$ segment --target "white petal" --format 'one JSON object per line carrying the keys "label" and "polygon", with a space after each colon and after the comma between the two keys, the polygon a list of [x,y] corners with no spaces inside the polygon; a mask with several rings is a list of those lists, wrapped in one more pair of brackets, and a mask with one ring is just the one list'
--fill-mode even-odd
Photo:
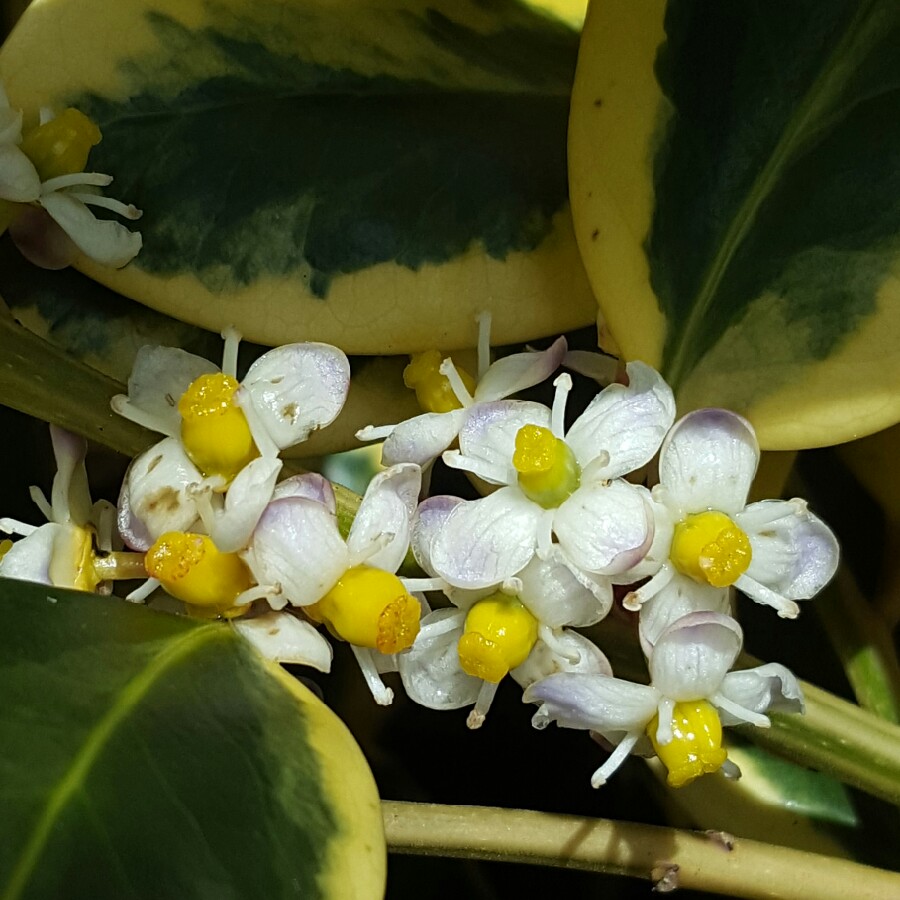
{"label": "white petal", "polygon": [[336,502],[332,485],[325,477],[317,473],[302,473],[288,478],[278,483],[274,488],[272,499],[280,499],[295,496],[313,500],[326,506],[332,514],[336,512]]}
{"label": "white petal", "polygon": [[397,425],[385,441],[382,450],[382,462],[386,465],[393,465],[399,463],[415,463],[422,466],[435,459],[452,444],[464,422],[467,414],[467,409],[458,409],[445,413],[426,413],[415,417]]}
{"label": "white petal", "polygon": [[671,512],[664,504],[657,501],[658,492],[655,488],[650,494],[649,507],[653,524],[653,538],[645,556],[629,569],[613,578],[615,584],[630,584],[656,574],[669,561],[674,525]]}
{"label": "white petal", "polygon": [[2,94],[2,87],[0,87],[0,144],[9,144],[16,145],[21,142],[21,136],[23,113],[19,110],[12,110]]}
{"label": "white petal", "polygon": [[580,465],[584,468],[604,451],[609,454],[609,463],[595,475],[608,479],[622,476],[643,466],[655,455],[666,433],[674,421],[675,405],[671,389],[654,369],[640,362],[631,362],[626,367],[630,385],[612,384],[598,394],[566,434],[566,441],[573,451]]}
{"label": "white petal", "polygon": [[[177,408],[178,401],[191,384],[202,375],[219,372],[218,367],[209,360],[178,348],[149,345],[145,345],[138,350],[128,382],[127,404],[146,416],[141,422],[171,437],[179,436],[181,427],[181,417]],[[125,410],[121,413],[131,418]]]}
{"label": "white petal", "polygon": [[57,469],[52,485],[51,500],[54,521],[59,524],[70,523],[80,526],[86,525],[90,517],[92,505],[85,466],[87,444],[86,439],[51,424],[50,429],[52,446]]}
{"label": "white petal", "polygon": [[656,713],[659,696],[655,688],[601,675],[570,673],[554,674],[528,687],[523,696],[524,702],[541,704],[542,718],[556,722],[561,727],[602,731],[641,731]]}
{"label": "white petal", "polygon": [[349,386],[350,371],[348,358],[340,349],[324,343],[295,343],[276,348],[265,353],[250,368],[242,383],[269,435],[281,450],[305,440],[312,431],[332,423],[343,407]]}
{"label": "white petal", "polygon": [[396,572],[403,560],[409,547],[410,521],[416,508],[421,487],[421,469],[415,464],[399,464],[379,473],[371,480],[352,525],[347,544],[352,557],[363,561],[367,564],[390,572]]}
{"label": "white petal", "polygon": [[85,255],[98,263],[115,268],[121,268],[133,259],[141,249],[142,239],[140,232],[132,232],[118,222],[97,219],[86,205],[79,200],[62,192],[53,192],[40,197],[39,202]]}
{"label": "white petal", "polygon": [[[600,600],[593,591],[584,586],[564,564],[552,559],[542,560],[535,557],[518,575],[522,585],[519,595],[521,602],[543,623],[554,629],[567,625],[582,627],[597,623],[606,616],[612,604],[612,587],[605,581],[606,590]],[[596,586],[600,594],[600,581]]]}
{"label": "white petal", "polygon": [[283,598],[295,606],[309,605],[321,599],[349,567],[349,554],[337,528],[335,516],[323,505],[304,498],[292,497],[271,502],[262,515],[244,557],[258,584],[280,586]]}
{"label": "white petal", "polygon": [[506,400],[487,403],[479,403],[471,408],[459,436],[460,452],[464,456],[476,459],[501,472],[507,473],[506,478],[515,479],[515,472],[512,466],[516,435],[523,426],[530,424],[550,428],[551,412],[545,405],[526,401]]}
{"label": "white petal", "polygon": [[118,527],[123,541],[132,549],[145,551],[166,531],[190,531],[199,516],[193,491],[202,481],[202,476],[186,455],[180,442],[174,438],[166,438],[136,458],[126,472],[119,500]]}
{"label": "white petal", "polygon": [[748,533],[752,550],[752,559],[746,574],[755,581],[791,600],[802,600],[811,598],[829,582],[836,571],[839,559],[839,547],[833,532],[800,501],[784,501],[772,500],[751,504],[746,511],[735,516],[735,522]]}
{"label": "white petal", "polygon": [[550,376],[560,365],[566,353],[567,343],[565,337],[560,337],[545,351],[514,354],[498,360],[490,366],[477,385],[474,398],[478,402],[483,402],[500,400],[540,383]]}
{"label": "white petal", "polygon": [[214,523],[209,526],[209,535],[221,552],[236,552],[247,545],[263,511],[272,498],[276,480],[282,466],[281,459],[260,457],[253,460],[240,471],[231,484],[225,496],[224,508],[216,515]]}
{"label": "white petal", "polygon": [[457,497],[445,495],[438,495],[427,499],[418,506],[412,520],[411,527],[410,543],[414,556],[420,567],[430,575],[435,575],[431,559],[431,550],[433,542],[442,530],[447,519],[454,508],[464,501]]}
{"label": "white petal", "polygon": [[422,619],[420,630],[412,649],[397,656],[397,664],[405,690],[413,701],[431,709],[456,709],[475,703],[482,684],[481,680],[469,675],[461,669],[458,653],[458,642],[464,628],[465,612],[454,609],[442,609],[429,614]]}
{"label": "white petal", "polygon": [[332,650],[330,643],[310,624],[287,612],[272,611],[259,616],[240,618],[232,620],[235,629],[245,638],[267,659],[278,662],[306,665],[326,673],[331,672]]}
{"label": "white petal", "polygon": [[661,634],[678,620],[692,613],[699,612],[714,612],[728,615],[731,611],[731,590],[703,585],[686,576],[675,574],[672,580],[653,597],[641,605],[639,619],[639,634],[644,655],[649,657]]}
{"label": "white petal", "polygon": [[14,542],[12,546],[0,560],[0,576],[8,578],[48,584],[52,584],[49,569],[52,559],[55,540],[62,529],[61,525],[50,523],[38,528],[29,535]]}
{"label": "white petal", "polygon": [[442,530],[431,544],[431,563],[436,573],[455,586],[472,589],[487,587],[505,581],[525,567],[535,553],[538,526],[544,511],[522,495],[518,488],[507,486],[482,499],[460,503],[449,515]]}
{"label": "white petal", "polygon": [[750,423],[737,414],[721,409],[701,409],[686,415],[673,427],[662,446],[659,463],[660,482],[666,490],[667,499],[678,512],[678,516],[713,509],[732,515],[743,509],[758,465],[759,450],[754,431]]}
{"label": "white petal", "polygon": [[34,166],[30,160],[18,147],[11,143],[0,142],[0,199],[16,202],[30,202],[36,200],[40,195],[40,179]]}
{"label": "white petal", "polygon": [[648,662],[653,686],[665,697],[677,701],[697,700],[710,697],[717,692],[726,674],[738,656],[742,645],[742,631],[737,622],[728,616],[712,612],[694,612],[678,620],[659,636]]}
{"label": "white petal", "polygon": [[614,357],[591,351],[571,350],[566,355],[562,363],[564,367],[597,381],[602,386],[607,386],[615,380],[619,365],[619,360]]}
{"label": "white petal", "polygon": [[632,568],[646,553],[653,539],[653,521],[648,491],[618,479],[607,485],[594,484],[581,487],[564,502],[556,512],[553,525],[561,550],[572,563],[585,571],[600,574],[617,574]]}
{"label": "white petal", "polygon": [[[720,693],[739,706],[757,713],[765,713],[770,710],[803,713],[805,708],[803,695],[798,680],[786,667],[775,663],[770,663],[751,669],[732,672],[726,676],[720,689]],[[738,720],[726,713],[720,713],[723,725],[736,724]]]}
{"label": "white petal", "polygon": [[[509,673],[523,689],[553,674],[565,672],[612,676],[612,669],[607,658],[590,640],[574,631],[563,628],[556,636],[557,651],[543,641],[538,640],[525,662]],[[566,651],[560,654],[559,649]]]}

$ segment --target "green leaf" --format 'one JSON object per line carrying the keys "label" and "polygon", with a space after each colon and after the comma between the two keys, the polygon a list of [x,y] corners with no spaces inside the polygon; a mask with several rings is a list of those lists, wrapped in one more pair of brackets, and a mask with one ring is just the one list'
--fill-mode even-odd
{"label": "green leaf", "polygon": [[595,2],[585,28],[574,95],[570,141],[571,191],[577,237],[607,324],[625,355],[658,365],[675,386],[681,411],[708,405],[728,406],[749,416],[767,449],[791,449],[835,443],[883,428],[900,419],[900,286],[896,274],[900,251],[900,119],[895,115],[900,87],[900,7],[892,0],[733,4],[702,0],[657,0],[635,6],[621,0]]}
{"label": "green leaf", "polygon": [[568,105],[578,40],[569,3],[561,3],[570,23],[516,0],[492,4],[401,0],[387,7],[364,0],[329,7],[306,0],[120,0],[113,11],[105,0],[61,0],[29,8],[1,52],[0,71],[13,102],[34,119],[40,106],[76,105],[96,119],[105,137],[90,158],[90,167],[116,175],[115,193],[143,208],[144,248],[135,263],[116,273],[84,262],[83,270],[125,295],[214,332],[231,323],[251,339],[268,345],[303,338],[331,341],[351,353],[397,353],[429,348],[439,337],[443,350],[475,345],[475,313],[493,309],[496,343],[510,343],[583,325],[593,318],[590,290],[577,257],[568,207],[565,160]]}
{"label": "green leaf", "polygon": [[0,896],[5,898],[247,897],[380,897],[384,888],[385,862],[381,818],[376,789],[364,759],[346,729],[322,703],[278,667],[265,662],[226,624],[202,624],[128,605],[122,600],[0,580],[0,611],[4,624],[0,645],[0,746]]}

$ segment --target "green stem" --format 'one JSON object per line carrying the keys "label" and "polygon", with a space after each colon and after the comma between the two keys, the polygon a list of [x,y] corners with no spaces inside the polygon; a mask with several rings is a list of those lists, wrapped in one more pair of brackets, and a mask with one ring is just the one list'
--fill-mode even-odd
{"label": "green stem", "polygon": [[781,898],[785,900],[847,900],[873,900],[900,897],[900,875],[844,860],[726,835],[690,832],[670,828],[529,811],[481,807],[451,806],[383,801],[383,809],[388,849],[396,853],[453,857],[554,866],[629,876],[650,880],[660,892],[680,887],[697,889],[739,898]]}
{"label": "green stem", "polygon": [[885,622],[860,591],[850,571],[842,564],[832,584],[816,600],[814,607],[825,627],[839,657],[859,704],[875,714],[896,724],[900,718],[900,667]]}

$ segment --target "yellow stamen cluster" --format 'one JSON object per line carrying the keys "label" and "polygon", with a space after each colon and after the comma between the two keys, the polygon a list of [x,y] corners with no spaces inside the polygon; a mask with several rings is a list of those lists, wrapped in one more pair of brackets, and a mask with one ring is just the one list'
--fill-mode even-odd
{"label": "yellow stamen cluster", "polygon": [[146,554],[145,564],[148,575],[159,580],[168,593],[191,606],[209,610],[211,614],[232,617],[246,612],[246,607],[234,608],[234,599],[253,584],[249,569],[236,553],[221,553],[209,536],[182,532],[168,532],[160,537]]}
{"label": "yellow stamen cluster", "polygon": [[25,134],[20,148],[29,158],[35,167],[42,181],[61,176],[84,171],[91,148],[101,141],[101,131],[87,116],[73,108],[69,108],[53,119]]}
{"label": "yellow stamen cluster", "polygon": [[497,683],[512,669],[522,664],[529,655],[537,640],[539,622],[518,598],[501,593],[496,593],[475,603],[467,614],[463,634],[458,643],[458,650],[461,667],[469,674],[488,682]]}
{"label": "yellow stamen cluster", "polygon": [[[413,354],[403,373],[404,384],[415,391],[419,405],[425,412],[444,413],[463,407],[452,388],[448,378],[439,371],[444,357],[439,350],[430,350],[421,353]],[[457,371],[463,383],[470,394],[474,394],[476,384],[471,375],[462,368],[457,367]]]}
{"label": "yellow stamen cluster", "polygon": [[375,568],[363,565],[348,569],[322,600],[303,609],[313,620],[323,622],[335,636],[357,646],[375,649],[384,654],[396,653],[411,647],[419,631],[421,610],[419,602],[407,592],[399,578],[394,574]]}
{"label": "yellow stamen cluster", "polygon": [[555,437],[550,429],[534,425],[525,425],[516,434],[513,464],[518,476],[519,486],[529,499],[547,509],[558,507],[563,502],[578,488],[580,480],[580,468],[571,449],[563,440]]}
{"label": "yellow stamen cluster", "polygon": [[747,535],[725,514],[717,511],[709,511],[690,515],[676,525],[671,546],[670,557],[677,570],[699,582],[718,587],[731,586],[748,568],[752,559],[752,549]]}
{"label": "yellow stamen cluster", "polygon": [[181,438],[188,456],[204,476],[220,475],[229,483],[243,467],[259,455],[245,415],[234,399],[239,384],[235,378],[221,373],[201,375],[192,383],[179,400],[178,410],[182,418]]}
{"label": "yellow stamen cluster", "polygon": [[669,743],[662,745],[657,742],[658,715],[653,718],[646,731],[656,753],[668,770],[667,781],[671,787],[681,787],[702,775],[716,772],[726,760],[728,753],[721,747],[722,737],[722,726],[717,712],[711,704],[704,700],[676,703],[671,724],[673,737]]}

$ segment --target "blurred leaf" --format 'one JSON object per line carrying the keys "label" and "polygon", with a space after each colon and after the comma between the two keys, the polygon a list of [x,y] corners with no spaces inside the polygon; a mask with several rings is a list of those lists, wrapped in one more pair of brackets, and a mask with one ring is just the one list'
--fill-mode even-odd
{"label": "blurred leaf", "polygon": [[41,106],[76,105],[96,119],[105,136],[88,165],[116,176],[115,194],[143,208],[144,248],[134,264],[116,273],[84,262],[84,270],[121,293],[213,332],[233,323],[248,338],[268,345],[309,338],[338,344],[349,353],[400,353],[440,344],[444,350],[474,345],[476,312],[493,309],[495,343],[511,343],[584,325],[593,318],[593,303],[573,238],[566,183],[566,126],[578,36],[572,2],[542,3],[561,10],[561,20],[520,0],[493,3],[401,0],[387,4],[361,0],[326,6],[306,0],[122,0],[58,0],[29,8],[0,53],[0,71],[12,100],[33,120]]}
{"label": "blurred leaf", "polygon": [[204,624],[135,607],[118,600],[19,582],[0,581],[0,608],[4,623],[0,661],[0,805],[0,891],[6,900],[15,898],[258,897],[380,898],[384,889],[385,859],[378,793],[361,753],[340,721],[318,700],[279,667],[266,663],[226,624]]}
{"label": "blurred leaf", "polygon": [[900,181],[900,118],[896,114],[900,81],[900,6],[892,0],[736,4],[702,0],[656,0],[636,5],[625,0],[598,0],[591,8],[584,33],[573,99],[570,139],[570,186],[578,241],[606,323],[625,355],[659,366],[675,387],[682,412],[706,405],[727,406],[750,417],[766,449],[792,449],[836,443],[886,427],[900,419]]}

